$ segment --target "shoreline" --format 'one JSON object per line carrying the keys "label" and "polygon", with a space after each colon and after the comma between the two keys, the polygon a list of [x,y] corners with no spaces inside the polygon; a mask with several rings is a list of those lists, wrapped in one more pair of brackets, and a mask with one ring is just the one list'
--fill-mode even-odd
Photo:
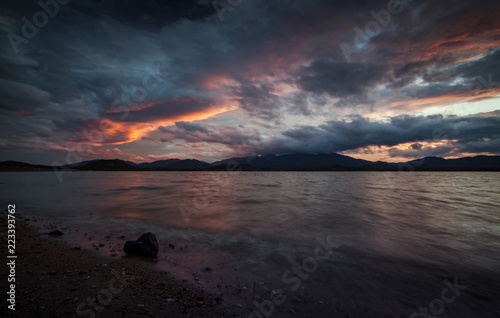
{"label": "shoreline", "polygon": [[[57,238],[48,237],[27,224],[23,217],[17,214],[16,231],[16,291],[16,311],[9,310],[6,297],[2,297],[2,307],[0,312],[10,316],[23,317],[94,317],[168,317],[237,317],[224,304],[221,297],[180,280],[168,273],[154,270],[146,259],[131,257],[113,259],[89,250],[67,246]],[[1,217],[2,228],[0,237],[3,258],[6,259],[7,235],[6,217]],[[2,286],[7,289],[7,274],[8,266],[2,266]]]}
{"label": "shoreline", "polygon": [[[500,294],[500,274],[498,270],[498,215],[492,211],[498,210],[498,175],[479,175],[425,176],[395,181],[397,186],[390,188],[391,181],[375,176],[296,174],[282,178],[249,175],[246,179],[236,176],[218,193],[196,191],[200,185],[209,187],[216,182],[209,175],[198,179],[196,175],[179,174],[171,178],[152,174],[144,178],[117,174],[74,175],[63,184],[55,183],[52,176],[36,174],[10,179],[2,184],[6,203],[17,203],[16,221],[22,222],[42,234],[31,233],[17,228],[18,278],[26,281],[15,288],[19,306],[31,306],[31,314],[44,306],[53,310],[66,309],[60,316],[81,317],[75,312],[84,299],[80,311],[88,313],[86,298],[113,294],[111,313],[106,308],[95,316],[165,316],[166,312],[175,317],[199,317],[203,312],[192,314],[198,301],[179,297],[178,309],[169,310],[177,298],[164,293],[156,299],[156,288],[171,288],[168,282],[173,281],[179,293],[194,294],[185,290],[203,291],[216,302],[201,305],[207,310],[205,317],[238,315],[247,318],[256,310],[266,317],[273,311],[275,317],[355,317],[410,316],[423,305],[426,309],[449,283],[467,287],[453,303],[445,306],[442,317],[498,317],[499,309],[494,301]],[[155,262],[124,256],[122,249],[126,240],[134,240],[147,231],[156,234],[160,247],[159,259]],[[329,258],[316,257],[317,239],[330,240],[335,245]],[[205,197],[209,204],[197,214],[183,215],[176,204],[191,206]],[[123,291],[119,282],[123,272],[125,276],[144,279],[132,292],[129,281]],[[7,228],[5,220],[0,230],[4,244],[1,252],[7,253]],[[40,243],[44,240],[57,245],[51,253]],[[50,237],[45,234],[55,230],[63,232],[61,237]],[[2,299],[2,313],[8,310],[6,300]],[[9,269],[4,254],[3,274]],[[42,312],[43,316],[57,316],[57,313]],[[90,259],[96,255],[103,255],[99,261]],[[67,259],[74,265],[65,268]],[[54,264],[62,268],[54,271]]]}
{"label": "shoreline", "polygon": [[[57,286],[64,286],[60,289],[70,294],[70,299],[55,299],[48,308],[65,308],[60,317],[92,317],[91,310],[99,317],[226,317],[251,317],[260,314],[259,310],[268,310],[265,304],[282,288],[282,272],[275,272],[267,265],[259,270],[252,265],[237,264],[239,260],[223,258],[183,240],[160,240],[158,259],[129,256],[122,251],[124,243],[128,240],[134,240],[143,233],[131,234],[128,230],[106,232],[80,226],[59,218],[38,217],[17,213],[16,232],[25,243],[18,242],[19,259],[25,262],[23,270],[16,269],[25,280],[30,288],[36,289],[36,283],[39,279],[42,283],[34,298],[32,292],[18,289],[15,293],[26,292],[28,301],[33,298],[38,303],[30,308],[27,314],[15,316],[31,318],[48,299],[39,295],[57,295],[61,293]],[[297,292],[285,291],[287,302],[273,307],[273,312],[278,312],[280,317],[296,317],[307,316],[311,313],[325,314],[328,304],[321,310],[326,299],[317,295],[313,290],[306,292],[303,285]],[[102,312],[98,312],[88,305],[87,297],[104,297],[106,290],[122,287],[119,283],[122,276],[134,278],[126,281],[127,285]],[[174,292],[160,294],[148,302],[151,292],[163,287]],[[73,284],[80,286],[79,279],[92,281],[85,284],[85,292],[74,290]],[[52,237],[47,234],[55,230],[62,231],[62,236]],[[57,313],[48,311],[42,317],[58,317]],[[19,307],[25,312],[26,304],[18,302]],[[45,284],[55,281],[56,285],[46,288]],[[3,300],[1,313],[9,304]],[[155,286],[149,290],[145,287],[155,282]],[[7,246],[5,233],[1,240]],[[135,286],[133,290],[128,291],[131,283]],[[6,227],[6,218],[0,217]],[[58,259],[53,263],[47,258]],[[143,278],[140,282],[135,281],[137,277]],[[65,265],[68,258],[70,265]],[[99,275],[94,278],[91,273]]]}

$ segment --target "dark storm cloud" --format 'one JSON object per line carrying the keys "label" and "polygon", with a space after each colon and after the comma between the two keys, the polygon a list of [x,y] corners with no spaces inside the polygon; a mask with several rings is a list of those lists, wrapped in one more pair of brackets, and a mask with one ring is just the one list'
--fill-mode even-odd
{"label": "dark storm cloud", "polygon": [[208,133],[209,131],[206,127],[201,124],[197,123],[185,122],[186,121],[175,122],[175,126],[186,131],[193,132],[197,132]]}
{"label": "dark storm cloud", "polygon": [[383,81],[388,68],[382,65],[353,63],[348,63],[329,61],[315,61],[310,65],[303,68],[298,71],[298,78],[297,83],[302,90],[318,93],[326,93],[334,97],[344,97],[363,94],[367,89],[371,88],[378,83]]}
{"label": "dark storm cloud", "polygon": [[464,152],[475,153],[479,153],[483,152],[488,153],[492,153],[500,156],[500,138],[479,138],[475,140],[466,140],[458,143],[454,143],[457,150],[454,154],[459,155]]}
{"label": "dark storm cloud", "polygon": [[[214,101],[206,99],[200,99],[188,97],[184,97],[182,98],[175,98],[168,100],[154,102],[152,105],[147,105],[142,108],[137,109],[124,107],[122,111],[102,114],[102,117],[118,122],[127,122],[144,123],[153,122],[161,120],[169,120],[177,118],[184,115],[188,115],[194,113],[199,113],[210,109],[215,106]],[[121,110],[120,105],[116,109]]]}
{"label": "dark storm cloud", "polygon": [[[158,28],[164,25],[170,24],[182,19],[197,20],[215,14],[215,9],[209,2],[205,2],[194,0],[165,1],[159,0],[122,0],[92,1],[72,0],[67,3],[80,14],[74,16],[65,11],[64,19],[76,19],[80,22],[86,17],[96,20],[100,20],[104,17],[111,17],[122,23],[130,25],[135,28],[144,29],[150,31],[159,31]],[[18,0],[16,1],[6,1],[2,4],[6,10],[13,15],[31,15],[40,9],[36,1],[26,0]]]}
{"label": "dark storm cloud", "polygon": [[215,10],[213,6],[208,3],[202,4],[201,1],[195,0],[170,1],[154,0],[113,0],[99,3],[96,9],[96,5],[89,5],[85,2],[81,2],[77,3],[79,9],[90,16],[97,18],[104,15],[112,17],[125,24],[131,25],[135,28],[146,29],[150,31],[159,31],[159,27],[173,23],[181,19],[196,20],[215,14]]}
{"label": "dark storm cloud", "polygon": [[394,73],[395,81],[389,86],[399,88],[404,87],[416,80],[419,76],[424,78],[427,82],[438,82],[446,80],[452,80],[451,76],[446,76],[442,73],[435,71],[437,69],[451,65],[457,60],[451,56],[453,55],[448,54],[446,55],[434,57],[428,60],[412,61],[401,67],[395,67]]}
{"label": "dark storm cloud", "polygon": [[[376,60],[380,63],[390,64],[393,70],[394,79],[389,83],[389,87],[395,89],[405,88],[421,77],[429,85],[425,90],[430,92],[430,96],[447,95],[455,92],[459,95],[466,91],[470,92],[476,85],[474,77],[486,77],[494,71],[475,66],[476,62],[469,59],[483,55],[487,55],[500,46],[500,30],[498,26],[498,21],[500,17],[500,4],[487,1],[467,2],[438,1],[421,3],[413,1],[409,7],[411,12],[406,16],[402,14],[392,21],[391,27],[386,28],[381,34],[370,39],[370,50],[359,56],[369,60]],[[459,84],[451,82],[458,76],[464,76],[466,80]],[[492,65],[495,58],[498,62],[498,56],[493,56],[488,60]],[[437,89],[442,90],[441,94],[437,93]]]}
{"label": "dark storm cloud", "polygon": [[196,123],[176,122],[174,127],[169,127],[161,126],[157,129],[166,137],[161,138],[162,143],[177,140],[182,140],[189,143],[213,143],[231,146],[251,145],[252,143],[261,141],[260,133],[253,129],[242,129],[241,127],[229,126],[209,126]]}
{"label": "dark storm cloud", "polygon": [[[397,74],[398,80],[391,85],[392,87],[405,86],[416,79],[420,75],[426,81],[433,84],[419,88],[409,88],[413,92],[408,94],[409,97],[420,98],[437,97],[447,95],[452,96],[456,94],[467,94],[492,91],[500,88],[500,50],[496,50],[478,59],[461,63],[461,64],[446,71],[430,71],[425,68],[421,68],[422,65],[431,66],[436,69],[444,66],[451,62],[450,57],[445,57],[438,61],[434,60],[415,62],[409,63]],[[455,83],[450,83],[457,78],[461,78],[462,81]],[[404,85],[401,84],[406,81]]]}
{"label": "dark storm cloud", "polygon": [[477,85],[477,81],[482,78],[485,82],[483,82],[485,88],[495,88],[500,86],[500,48],[490,54],[483,57],[479,59],[470,62],[464,63],[456,68],[452,73],[453,76],[459,76],[463,78],[473,82]]}
{"label": "dark storm cloud", "polygon": [[432,156],[434,157],[438,157],[454,155],[457,153],[457,148],[451,145],[440,145],[436,147],[422,147],[419,149],[410,149],[392,148],[388,150],[389,157],[406,158],[420,158]]}
{"label": "dark storm cloud", "polygon": [[393,17],[391,24],[378,35],[370,39],[370,44],[373,44],[372,51],[366,52],[371,56],[376,53],[379,59],[387,57],[397,63],[403,65],[411,61],[433,60],[448,56],[459,57],[464,57],[473,52],[487,53],[489,47],[498,43],[498,17],[500,13],[500,3],[483,0],[473,2],[445,0],[443,1],[413,1],[408,5],[409,10]]}
{"label": "dark storm cloud", "polygon": [[0,103],[0,109],[20,111],[21,110],[31,111],[33,109],[37,107],[48,103],[50,97],[49,93],[27,84],[16,82],[8,80],[0,79],[0,94],[1,98]]}
{"label": "dark storm cloud", "polygon": [[[370,18],[369,11],[386,6],[385,0],[377,3],[360,2],[353,4],[337,1],[314,1],[308,4],[279,1],[252,6],[243,4],[227,14],[227,24],[216,21],[208,22],[202,19],[216,16],[211,2],[183,1],[177,2],[145,1],[75,2],[60,8],[60,12],[31,42],[25,55],[31,62],[21,67],[16,63],[17,74],[30,84],[50,92],[54,101],[59,102],[83,94],[91,96],[95,103],[109,106],[115,96],[141,80],[134,61],[143,60],[142,68],[155,62],[155,58],[143,59],[152,51],[157,51],[156,60],[170,70],[172,65],[176,67],[175,72],[169,74],[172,83],[171,89],[191,89],[197,92],[204,89],[197,84],[200,77],[215,73],[236,78],[244,91],[248,76],[289,69],[290,63],[304,56],[316,60],[297,81],[303,88],[315,92],[325,92],[339,96],[357,94],[370,87],[378,80],[382,81],[383,69],[387,69],[387,65],[375,65],[343,64],[338,42],[331,30],[349,34],[355,26]],[[252,114],[260,114],[267,118],[276,114],[276,102],[263,100],[264,96],[254,101],[241,98],[241,106]],[[39,8],[24,4],[9,6],[18,18]],[[324,55],[319,47],[332,51],[328,58],[339,61],[329,63],[316,57]],[[290,49],[295,47],[306,47],[302,54]],[[436,8],[432,6],[432,10],[424,14],[436,17]],[[396,37],[407,29],[401,27],[394,33]],[[12,79],[13,71],[9,68],[4,70]],[[413,70],[417,72],[429,64],[423,64]],[[254,113],[252,104],[262,110]],[[393,36],[390,41],[397,43]],[[336,17],[329,20],[325,16]],[[162,91],[158,95],[169,94]],[[280,66],[279,58],[284,60]],[[401,44],[399,51],[405,47]]]}
{"label": "dark storm cloud", "polygon": [[[21,45],[19,54],[13,54],[10,44],[5,42],[6,37],[2,37],[5,54],[0,57],[3,63],[0,69],[0,76],[26,83],[50,92],[52,101],[62,103],[81,98],[85,99],[87,103],[92,103],[91,110],[97,111],[110,106],[112,101],[123,94],[128,94],[136,86],[141,86],[143,78],[148,74],[146,67],[154,68],[162,57],[157,35],[150,33],[146,23],[140,24],[140,20],[155,21],[157,29],[191,15],[186,10],[185,15],[159,15],[163,11],[159,9],[155,16],[149,19],[150,13],[156,11],[149,8],[155,4],[164,8],[168,7],[178,13],[174,4],[163,5],[158,1],[141,2],[137,1],[99,2],[81,2],[75,1],[60,7],[59,12],[44,28],[40,28],[37,35],[25,46]],[[10,14],[19,18],[14,23],[9,30],[21,34],[20,16],[29,16],[40,7],[31,3],[24,6],[16,6]],[[167,93],[157,90],[163,98],[171,96]],[[185,7],[189,4],[179,3],[177,7]]]}
{"label": "dark storm cloud", "polygon": [[[351,63],[347,63],[339,44],[343,42],[353,43],[357,27],[363,29],[374,18],[370,11],[386,10],[388,0],[350,2],[321,0],[301,1],[244,1],[226,14],[221,22],[211,0],[169,1],[152,0],[72,1],[59,7],[59,12],[26,43],[19,44],[19,54],[15,53],[7,35],[10,31],[22,36],[22,17],[32,18],[34,13],[41,10],[36,1],[2,1],[0,13],[0,94],[1,145],[40,144],[47,149],[68,148],[68,143],[80,139],[84,129],[93,129],[101,119],[110,120],[120,128],[107,141],[130,141],[134,127],[171,120],[179,122],[165,139],[177,138],[197,142],[211,142],[229,145],[260,140],[258,131],[202,126],[184,121],[188,116],[236,106],[245,111],[248,120],[263,119],[267,122],[260,125],[272,136],[281,134],[277,124],[291,114],[307,116],[317,122],[322,110],[330,106],[347,108],[361,104],[369,104],[376,110],[380,87],[385,87],[404,101],[444,97],[453,100],[477,90],[481,77],[490,83],[500,82],[498,55],[494,48],[500,46],[500,3],[489,1],[413,1],[400,15],[393,15],[391,24],[361,46],[361,50],[353,54]],[[285,131],[274,149],[330,149],[320,135],[329,135],[336,149],[354,148],[369,141],[368,135],[362,138],[353,131],[353,139],[322,124],[302,131]],[[341,129],[351,128],[356,124],[363,128],[386,130],[387,134],[400,133],[395,127],[356,119]],[[283,94],[283,85],[294,86],[295,92]],[[483,89],[493,96],[497,86]],[[426,82],[416,87],[413,83],[420,77]],[[146,91],[139,99],[133,92]],[[148,136],[138,136],[139,140],[150,140]],[[385,136],[384,142],[391,145],[390,137]]]}
{"label": "dark storm cloud", "polygon": [[[0,15],[2,34],[0,42],[0,103],[2,124],[2,144],[27,148],[53,149],[53,145],[60,145],[63,150],[67,143],[82,140],[83,131],[99,128],[98,121],[103,118],[134,123],[146,123],[206,110],[212,106],[212,102],[188,97],[188,101],[177,102],[178,91],[171,90],[171,81],[162,87],[164,74],[159,74],[158,69],[164,58],[157,34],[163,27],[184,19],[199,19],[215,13],[211,5],[199,5],[193,1],[172,2],[152,1],[120,1],[108,2],[72,1],[69,5],[59,6],[58,14],[50,18],[46,26],[39,28],[35,37],[19,45],[19,54],[15,54],[7,35],[8,31],[22,36],[22,17],[30,18],[41,9],[34,1],[14,1],[2,4]],[[105,142],[127,141],[130,134],[123,127],[104,139]],[[123,116],[123,112],[109,113],[116,100],[119,107],[125,106],[128,116]],[[146,90],[140,100],[134,100],[134,91]],[[153,106],[140,108],[142,102]],[[152,82],[158,84],[151,90]]]}
{"label": "dark storm cloud", "polygon": [[[463,149],[474,149],[473,145],[478,145],[477,149],[484,151],[499,152],[493,147],[498,146],[496,142],[500,136],[500,117],[471,116],[467,117],[444,117],[440,115],[428,116],[411,116],[406,115],[393,117],[387,123],[371,121],[360,116],[354,116],[351,121],[330,121],[318,127],[306,126],[296,129],[286,131],[282,133],[283,137],[276,138],[268,142],[263,153],[283,153],[304,152],[317,153],[336,152],[370,146],[395,146],[402,143],[414,142],[450,140],[458,140],[457,144],[462,145]],[[494,140],[484,144],[483,140]]]}
{"label": "dark storm cloud", "polygon": [[415,143],[411,145],[411,148],[414,150],[421,150],[423,147],[423,145],[419,143]]}
{"label": "dark storm cloud", "polygon": [[277,119],[279,115],[278,111],[280,102],[278,97],[273,92],[273,88],[270,84],[262,83],[242,82],[239,87],[235,88],[234,93],[238,102],[240,103],[241,107],[254,116],[270,120]]}
{"label": "dark storm cloud", "polygon": [[464,153],[473,154],[486,153],[490,153],[498,155],[500,154],[500,138],[479,138],[474,140],[469,140],[449,141],[446,145],[428,146],[423,146],[418,149],[409,148],[405,149],[397,148],[392,148],[387,151],[390,157],[419,158],[430,156],[440,157],[459,156],[463,156]]}

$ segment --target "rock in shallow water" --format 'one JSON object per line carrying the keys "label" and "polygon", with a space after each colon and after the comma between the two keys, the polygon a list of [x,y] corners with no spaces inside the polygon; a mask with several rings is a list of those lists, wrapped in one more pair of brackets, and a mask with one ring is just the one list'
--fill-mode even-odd
{"label": "rock in shallow water", "polygon": [[154,234],[150,232],[143,234],[140,238],[135,241],[127,241],[123,247],[124,252],[130,255],[135,255],[151,257],[156,257],[159,249],[157,240]]}

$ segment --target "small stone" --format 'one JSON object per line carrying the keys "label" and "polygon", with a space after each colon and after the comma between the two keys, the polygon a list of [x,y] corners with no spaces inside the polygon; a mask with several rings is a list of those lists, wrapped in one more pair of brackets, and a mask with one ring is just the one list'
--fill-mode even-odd
{"label": "small stone", "polygon": [[143,256],[152,257],[156,258],[159,249],[157,240],[155,235],[151,232],[147,232],[140,237],[135,241],[127,241],[124,246],[123,251],[130,255],[136,255]]}
{"label": "small stone", "polygon": [[64,235],[63,234],[62,232],[58,230],[54,230],[54,231],[48,233],[48,235],[56,237]]}

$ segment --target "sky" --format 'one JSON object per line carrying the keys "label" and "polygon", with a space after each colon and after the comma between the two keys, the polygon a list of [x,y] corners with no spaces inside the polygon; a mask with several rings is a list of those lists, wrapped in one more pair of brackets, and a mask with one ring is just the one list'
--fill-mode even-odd
{"label": "sky", "polygon": [[362,159],[396,162],[431,156],[450,158],[481,155],[500,155],[500,2],[488,0],[465,1],[445,0],[434,1],[416,0],[304,1],[212,0],[170,1],[148,0],[43,0],[39,1],[11,0],[0,3],[0,161],[11,160],[42,164],[65,164],[100,158],[149,162],[167,158],[196,159],[211,162],[230,157],[295,153],[339,153]]}

